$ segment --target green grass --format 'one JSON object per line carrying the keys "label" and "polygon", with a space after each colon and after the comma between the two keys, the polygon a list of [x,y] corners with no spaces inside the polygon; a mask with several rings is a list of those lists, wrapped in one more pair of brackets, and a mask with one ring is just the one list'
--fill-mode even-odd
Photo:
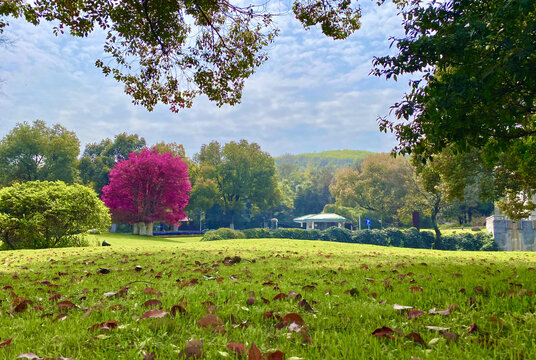
{"label": "green grass", "polygon": [[[233,240],[198,242],[199,238],[143,238],[115,234],[95,237],[95,241],[107,240],[112,247],[69,248],[65,249],[10,251],[0,253],[1,287],[9,286],[13,289],[0,290],[0,342],[11,338],[13,342],[0,348],[0,358],[13,359],[22,353],[32,352],[42,357],[71,356],[75,359],[143,359],[142,352],[154,352],[157,359],[176,359],[190,339],[202,340],[205,359],[235,359],[227,344],[234,342],[244,344],[247,350],[254,341],[264,354],[280,349],[288,358],[319,359],[505,359],[536,359],[535,275],[536,253],[518,253],[445,252],[314,241],[271,239]],[[275,328],[276,320],[262,318],[267,310],[279,314],[298,313],[303,319],[313,343],[307,343],[300,333]],[[160,299],[164,312],[176,304],[185,304],[186,314],[155,319],[139,319],[148,309],[142,304],[150,299]],[[222,319],[226,334],[214,334],[211,329],[200,327],[197,323],[207,312],[208,301],[214,304],[213,313]],[[272,300],[277,293],[299,292],[315,310],[307,313],[296,299]],[[34,301],[24,312],[9,314],[15,295]],[[78,309],[59,311],[55,302],[48,299],[55,293],[77,305]],[[406,312],[393,309],[394,304],[412,306],[427,313],[410,321]],[[110,320],[119,321],[119,327],[106,332],[87,329],[92,326]],[[427,330],[426,325],[446,327],[457,336],[457,341],[449,341],[437,331]],[[371,332],[385,325],[394,330],[394,339],[374,337]],[[459,307],[448,316],[427,314],[430,309],[446,310],[452,303]],[[241,262],[228,266],[221,263],[226,256],[241,256]],[[425,345],[418,344],[403,336],[411,332],[419,333]],[[129,285],[128,293],[121,297],[106,297],[105,293],[116,292]],[[161,297],[143,291],[148,286],[162,293]],[[253,305],[246,305],[251,290],[256,300]],[[67,314],[64,320],[52,321],[61,312]],[[98,275],[99,268],[109,268],[111,273]],[[469,332],[472,323],[477,325],[477,331]],[[192,279],[198,279],[198,284],[186,285]],[[354,297],[345,291],[356,288]],[[123,310],[112,310],[114,305],[121,305]],[[422,288],[422,292],[412,291],[411,287]],[[138,272],[133,269],[137,264],[143,268]]]}

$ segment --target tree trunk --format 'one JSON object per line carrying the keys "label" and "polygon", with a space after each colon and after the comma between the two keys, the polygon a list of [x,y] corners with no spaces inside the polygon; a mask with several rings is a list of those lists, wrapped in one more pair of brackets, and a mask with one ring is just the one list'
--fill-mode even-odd
{"label": "tree trunk", "polygon": [[146,236],[153,236],[153,224],[155,223],[151,222],[150,222],[145,224],[146,226]]}
{"label": "tree trunk", "polygon": [[441,245],[441,235],[437,222],[437,216],[439,212],[440,198],[434,203],[431,213],[431,219],[432,223],[435,233],[435,240],[433,246],[434,249],[439,249]]}
{"label": "tree trunk", "polygon": [[146,224],[142,222],[140,222],[139,224],[138,222],[139,234],[141,236],[145,236],[146,234]]}
{"label": "tree trunk", "polygon": [[139,230],[138,223],[134,223],[133,226],[133,235],[139,235]]}
{"label": "tree trunk", "polygon": [[6,232],[4,236],[4,242],[13,250],[15,250],[15,247],[14,246],[9,239],[9,236],[7,232]]}

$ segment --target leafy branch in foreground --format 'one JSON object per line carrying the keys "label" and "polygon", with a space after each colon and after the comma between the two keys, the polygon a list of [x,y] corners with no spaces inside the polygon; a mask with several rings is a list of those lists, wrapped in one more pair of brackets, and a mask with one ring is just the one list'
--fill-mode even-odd
{"label": "leafy branch in foreground", "polygon": [[[57,35],[67,29],[72,36],[86,37],[98,27],[106,33],[104,52],[111,56],[111,60],[98,59],[96,64],[106,76],[111,76],[125,85],[125,92],[133,98],[133,103],[144,106],[151,111],[159,103],[166,104],[174,112],[192,105],[194,98],[203,94],[220,106],[227,104],[233,105],[240,102],[244,82],[267,58],[266,48],[274,39],[278,32],[272,21],[275,14],[267,10],[269,3],[256,3],[239,5],[227,0],[127,0],[120,1],[100,0],[66,1],[40,0],[30,3],[20,0],[11,0],[0,3],[0,33],[8,24],[8,17],[22,17],[27,21],[37,26],[42,20],[59,22],[54,31]],[[324,34],[335,39],[343,39],[359,28],[360,9],[350,0],[324,0],[312,1],[304,0],[295,2],[293,9],[296,16],[306,28],[320,24]]]}

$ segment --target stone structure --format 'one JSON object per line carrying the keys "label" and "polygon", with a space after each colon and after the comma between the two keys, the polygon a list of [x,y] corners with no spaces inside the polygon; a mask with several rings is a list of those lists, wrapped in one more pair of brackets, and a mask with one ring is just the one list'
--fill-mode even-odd
{"label": "stone structure", "polygon": [[491,216],[486,219],[486,227],[489,232],[492,233],[495,241],[500,250],[507,251],[536,251],[536,212],[533,212],[529,219],[523,219],[519,221],[512,220],[500,214],[496,210],[496,214]]}

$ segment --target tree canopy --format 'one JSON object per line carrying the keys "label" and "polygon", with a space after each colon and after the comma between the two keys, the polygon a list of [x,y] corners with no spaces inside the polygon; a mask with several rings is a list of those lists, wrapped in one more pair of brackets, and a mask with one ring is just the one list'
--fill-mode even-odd
{"label": "tree canopy", "polygon": [[[188,205],[189,193],[191,188],[187,172],[188,168],[185,162],[179,157],[175,157],[170,153],[160,154],[156,151],[145,149],[138,153],[131,153],[128,159],[119,161],[110,172],[110,183],[102,189],[103,193],[102,197],[106,205],[110,208],[115,219],[119,221],[123,221],[139,225],[140,234],[152,235],[152,222],[157,221],[162,221],[176,225],[187,216],[183,209]],[[146,233],[146,223],[148,228]]]}
{"label": "tree canopy", "polygon": [[404,158],[394,158],[389,154],[376,154],[366,158],[361,165],[361,170],[350,168],[340,169],[335,176],[334,182],[330,187],[331,193],[335,199],[335,205],[346,207],[358,207],[365,210],[377,213],[385,221],[398,221],[398,211],[403,205],[407,195],[413,185],[413,171],[408,161]]}
{"label": "tree canopy", "polygon": [[17,124],[0,142],[0,185],[9,185],[17,181],[54,180],[61,180],[67,182],[73,182],[78,179],[77,159],[80,143],[75,133],[68,130],[58,124],[48,127],[43,121],[37,120],[30,124],[26,122]]}
{"label": "tree canopy", "polygon": [[246,207],[253,213],[269,209],[278,203],[280,195],[275,174],[275,166],[273,158],[267,153],[262,151],[259,145],[255,143],[248,143],[245,139],[238,142],[231,142],[221,146],[216,140],[207,145],[203,145],[200,152],[195,156],[199,166],[199,171],[192,194],[196,202],[200,204],[211,205],[211,201],[205,197],[215,198],[215,202],[222,207],[223,211],[229,218],[232,227],[234,227],[235,216]]}
{"label": "tree canopy", "polygon": [[392,109],[397,121],[380,118],[380,129],[395,132],[400,144],[393,151],[403,154],[412,153],[430,158],[449,147],[456,152],[477,152],[481,157],[477,160],[494,173],[498,193],[505,196],[503,209],[511,208],[510,214],[515,218],[523,217],[535,205],[528,201],[536,188],[536,180],[534,176],[536,147],[536,2],[500,0],[485,1],[457,0],[425,3],[413,0],[404,2],[401,12],[404,20],[405,36],[393,40],[399,53],[393,56],[376,57],[374,75],[397,79],[401,75],[416,75],[410,82],[411,91],[406,94],[403,100],[393,105]]}
{"label": "tree canopy", "polygon": [[[273,22],[274,13],[269,12],[267,4],[263,2],[242,3],[225,0],[128,0],[116,1],[98,0],[70,1],[42,0],[31,2],[20,0],[0,2],[0,32],[8,25],[9,17],[21,17],[36,25],[41,21],[56,21],[55,34],[62,33],[66,30],[73,36],[86,37],[98,27],[107,34],[103,50],[109,56],[106,60],[100,59],[95,63],[105,74],[124,84],[124,91],[132,97],[134,103],[142,105],[151,110],[160,102],[169,106],[172,111],[191,106],[194,98],[202,93],[220,106],[224,104],[235,104],[240,101],[244,82],[267,58],[266,48],[273,40],[277,32]],[[320,24],[323,33],[336,39],[344,39],[359,27],[360,9],[350,0],[296,0],[292,9],[296,17],[306,28]]]}
{"label": "tree canopy", "polygon": [[146,147],[146,143],[145,139],[136,134],[121,133],[115,136],[113,140],[109,138],[105,139],[98,143],[91,143],[86,146],[79,164],[80,175],[83,183],[92,187],[100,194],[102,190],[102,187],[108,184],[109,180],[108,175],[110,171],[118,161],[128,159],[129,154],[140,150]]}

